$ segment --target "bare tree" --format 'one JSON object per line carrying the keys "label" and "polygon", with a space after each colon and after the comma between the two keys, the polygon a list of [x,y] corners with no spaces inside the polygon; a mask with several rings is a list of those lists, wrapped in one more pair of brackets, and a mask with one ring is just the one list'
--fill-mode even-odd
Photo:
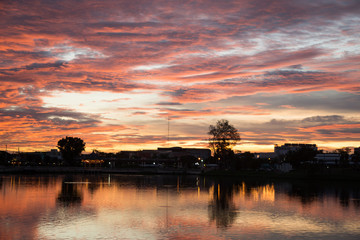
{"label": "bare tree", "polygon": [[240,135],[235,127],[230,124],[228,120],[218,120],[215,126],[214,125],[210,125],[208,134],[210,135],[209,142],[209,146],[212,150],[214,153],[215,157],[222,158],[226,158],[226,156],[228,156],[230,152],[232,152],[231,148],[237,144],[237,142],[241,140]]}

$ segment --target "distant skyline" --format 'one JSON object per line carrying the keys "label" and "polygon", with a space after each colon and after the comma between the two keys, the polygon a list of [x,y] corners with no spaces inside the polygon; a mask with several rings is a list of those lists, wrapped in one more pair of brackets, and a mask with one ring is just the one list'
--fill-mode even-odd
{"label": "distant skyline", "polygon": [[360,147],[360,1],[342,0],[218,1],[156,1],[141,0],[127,1],[62,0],[15,1],[0,1],[0,150],[7,150],[40,151],[55,148],[58,140],[66,136],[81,137],[86,143],[86,152],[94,149],[111,152],[126,150],[153,149],[160,147],[207,147],[208,127],[221,119],[226,119],[239,130],[242,140],[235,149],[243,151],[272,151],[275,144],[292,143],[315,143],[322,149],[330,150],[342,147]]}

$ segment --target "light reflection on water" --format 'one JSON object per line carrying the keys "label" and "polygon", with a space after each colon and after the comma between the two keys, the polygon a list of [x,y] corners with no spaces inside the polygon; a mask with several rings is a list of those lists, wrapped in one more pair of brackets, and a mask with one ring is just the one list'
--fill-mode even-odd
{"label": "light reflection on water", "polygon": [[87,175],[27,176],[7,175],[0,177],[1,196],[0,201],[0,239],[209,239],[360,239],[360,188],[359,184],[341,183],[319,183],[299,181],[287,182],[254,181],[225,178],[220,179],[189,176]]}

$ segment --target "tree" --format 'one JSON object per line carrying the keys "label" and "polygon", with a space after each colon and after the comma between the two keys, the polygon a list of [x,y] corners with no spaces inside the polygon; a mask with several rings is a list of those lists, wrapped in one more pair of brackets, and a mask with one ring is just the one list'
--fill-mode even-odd
{"label": "tree", "polygon": [[62,155],[63,158],[66,164],[71,165],[79,165],[80,163],[80,156],[81,152],[85,150],[85,143],[82,139],[75,137],[70,137],[66,136],[66,138],[63,138],[58,141],[58,145],[57,146]]}
{"label": "tree", "polygon": [[334,151],[339,154],[340,154],[340,161],[341,165],[347,165],[349,162],[349,154],[351,151],[351,149],[347,147],[343,147],[345,148],[337,149]]}
{"label": "tree", "polygon": [[221,160],[225,160],[225,161],[229,158],[234,155],[234,154],[231,148],[236,145],[239,140],[240,142],[240,135],[235,127],[229,124],[228,120],[218,120],[215,126],[211,125],[209,126],[209,130],[208,134],[210,135],[209,141],[209,145],[212,150],[213,150],[214,154],[214,156],[220,159]]}

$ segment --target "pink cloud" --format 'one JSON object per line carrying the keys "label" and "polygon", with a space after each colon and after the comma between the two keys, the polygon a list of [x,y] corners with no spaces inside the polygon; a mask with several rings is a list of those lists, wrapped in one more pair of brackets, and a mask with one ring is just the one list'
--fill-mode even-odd
{"label": "pink cloud", "polygon": [[[77,129],[82,128],[88,138],[102,146],[106,145],[91,133],[103,129],[106,134],[102,135],[110,144],[111,129],[99,123],[105,120],[100,115],[95,118],[98,122],[86,125],[70,121],[67,127],[60,126],[62,121],[34,118],[45,111],[53,111],[53,109],[41,109],[44,105],[43,97],[54,91],[82,92],[87,91],[123,94],[131,93],[143,100],[145,91],[157,96],[145,106],[116,107],[110,111],[127,112],[126,116],[152,119],[169,115],[188,119],[195,126],[195,120],[214,118],[218,116],[254,115],[266,117],[275,114],[271,104],[266,102],[232,102],[231,107],[222,102],[241,96],[254,96],[263,92],[271,95],[294,94],[332,91],[357,95],[359,91],[359,52],[358,33],[360,6],[356,1],[309,2],[305,1],[187,1],[180,3],[162,0],[156,1],[100,1],[92,0],[76,1],[66,0],[59,2],[39,2],[8,1],[1,3],[0,62],[0,110],[4,112],[13,107],[32,110],[34,115],[4,116],[2,124],[11,130],[1,133],[7,137],[12,133],[25,143],[31,142],[27,136],[33,132],[38,138],[28,145],[40,146],[59,131],[70,132],[72,128]],[[120,97],[116,99],[102,101],[103,105],[125,102],[131,99]],[[355,109],[345,113],[350,117],[359,116]],[[285,111],[293,105],[277,104]],[[58,108],[65,116],[70,110]],[[314,134],[326,129],[312,129]],[[80,112],[77,117],[89,116]],[[284,131],[284,136],[292,133]],[[335,129],[342,127],[331,125]]]}

